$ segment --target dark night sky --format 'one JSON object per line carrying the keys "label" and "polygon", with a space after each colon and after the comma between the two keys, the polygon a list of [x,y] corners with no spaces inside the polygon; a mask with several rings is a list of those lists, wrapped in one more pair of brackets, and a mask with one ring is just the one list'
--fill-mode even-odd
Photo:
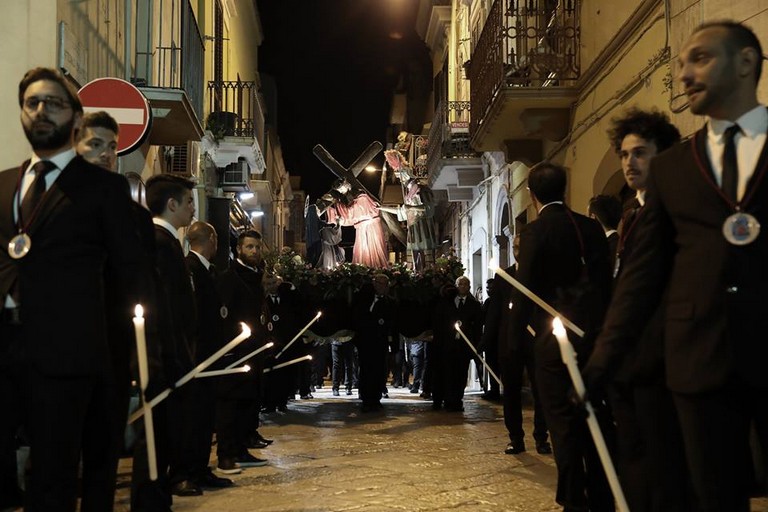
{"label": "dark night sky", "polygon": [[[314,199],[328,190],[335,177],[311,152],[314,145],[320,143],[346,168],[374,139],[385,145],[393,92],[397,85],[410,45],[418,43],[413,27],[414,0],[262,0],[257,2],[265,37],[259,51],[260,73],[273,76],[277,86],[277,124],[286,168],[290,174],[302,176],[302,186]],[[362,182],[376,193],[379,174],[363,173],[369,175]],[[403,33],[404,37],[398,40],[389,37],[394,30]],[[375,162],[380,165],[384,157],[380,153]]]}

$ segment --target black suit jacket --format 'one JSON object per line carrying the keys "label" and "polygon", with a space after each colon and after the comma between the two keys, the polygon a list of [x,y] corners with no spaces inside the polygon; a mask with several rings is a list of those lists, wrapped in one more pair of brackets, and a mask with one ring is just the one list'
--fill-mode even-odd
{"label": "black suit jacket", "polygon": [[155,263],[159,277],[158,284],[159,321],[161,342],[163,347],[163,363],[167,376],[175,381],[194,367],[197,338],[197,310],[191,274],[180,243],[168,230],[161,226],[155,225],[156,254]]}
{"label": "black suit jacket", "polygon": [[[44,374],[68,376],[94,374],[102,371],[109,366],[110,352],[107,336],[107,318],[125,318],[124,327],[130,329],[134,304],[144,302],[143,291],[150,288],[150,264],[141,244],[133,215],[128,184],[124,177],[90,164],[80,157],[76,157],[63,170],[49,190],[28,232],[32,240],[31,250],[23,259],[11,259],[6,249],[10,240],[17,232],[14,220],[14,199],[19,172],[18,167],[0,172],[0,297],[3,301],[16,281],[20,297],[22,333],[31,363]],[[105,277],[107,273],[121,300],[111,301],[107,307],[105,299]],[[132,338],[124,335],[119,342],[125,343]],[[117,308],[108,316],[106,307]]]}
{"label": "black suit jacket", "polygon": [[[599,223],[569,210],[563,205],[553,204],[544,208],[537,219],[525,227],[521,234],[517,279],[546,302],[554,307],[582,329],[589,331],[599,325],[610,295],[611,285],[611,273],[607,240]],[[550,338],[552,331],[552,317],[515,289],[510,296],[513,306],[511,324],[508,335],[510,349],[515,350],[524,339],[528,324],[537,334],[536,341]],[[586,281],[592,289],[589,297],[575,302],[568,298],[572,291],[580,289]],[[581,359],[587,356],[591,346],[569,333],[571,339]],[[559,358],[559,351],[554,351],[551,356]],[[582,264],[582,256],[586,264]]]}
{"label": "black suit jacket", "polygon": [[[217,282],[220,296],[226,311],[224,322],[225,343],[237,336],[241,331],[240,322],[246,323],[251,330],[252,336],[241,344],[223,359],[221,364],[225,366],[262,346],[266,342],[268,317],[264,307],[264,293],[261,284],[262,272],[246,267],[235,260],[231,263],[230,268],[221,274]],[[256,379],[261,378],[253,371],[246,375]]]}
{"label": "black suit jacket", "polygon": [[475,347],[479,346],[483,324],[482,305],[471,295],[466,295],[464,306],[459,310],[455,303],[456,295],[452,294],[441,299],[433,312],[433,323],[434,341],[437,349],[449,353],[459,354],[463,357],[471,357],[473,353],[462,338],[456,339],[457,332],[454,326],[458,320],[461,324],[461,330]]}
{"label": "black suit jacket", "polygon": [[[704,392],[721,386],[736,374],[757,386],[768,387],[768,374],[765,370],[765,362],[768,358],[768,344],[762,334],[768,283],[768,237],[764,230],[752,244],[739,247],[729,244],[722,234],[723,222],[734,211],[719,193],[706,153],[706,129],[702,129],[690,140],[671,148],[652,161],[644,210],[636,226],[637,238],[633,255],[625,264],[598,343],[600,350],[620,350],[623,345],[632,345],[659,304],[666,287],[667,293],[664,315],[665,356],[668,386],[674,391],[684,393]],[[764,147],[746,193],[751,199],[744,209],[755,216],[762,226],[768,226],[768,184],[764,177],[768,159],[768,149]]]}
{"label": "black suit jacket", "polygon": [[396,302],[389,295],[377,300],[371,311],[374,295],[369,290],[365,289],[357,294],[352,307],[353,309],[355,332],[354,342],[357,346],[361,357],[385,354],[390,350],[395,351],[398,346],[398,331],[396,321]]}
{"label": "black suit jacket", "polygon": [[186,255],[187,264],[192,276],[197,309],[198,328],[197,346],[195,351],[196,359],[198,363],[204,360],[229,341],[224,339],[224,326],[222,316],[222,302],[217,288],[215,279],[211,271],[205,267],[203,263],[197,255],[191,252]]}

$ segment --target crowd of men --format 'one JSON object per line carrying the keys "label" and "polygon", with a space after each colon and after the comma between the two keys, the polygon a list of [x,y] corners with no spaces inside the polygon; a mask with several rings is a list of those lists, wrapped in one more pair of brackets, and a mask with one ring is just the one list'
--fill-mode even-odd
{"label": "crowd of men", "polygon": [[[30,69],[19,84],[21,122],[34,154],[19,167],[0,173],[0,256],[0,507],[24,506],[27,511],[73,511],[111,511],[134,370],[132,362],[134,305],[142,304],[146,312],[150,375],[145,397],[148,401],[167,388],[173,391],[153,409],[156,479],[152,479],[145,431],[135,445],[130,506],[135,511],[171,511],[172,495],[197,496],[205,489],[234,485],[209,467],[213,436],[216,432],[217,472],[226,476],[268,463],[250,452],[273,443],[259,434],[260,414],[283,410],[296,392],[309,399],[313,383],[309,363],[275,368],[278,363],[307,354],[307,344],[288,342],[320,307],[326,316],[312,330],[331,347],[333,395],[358,387],[362,413],[381,409],[390,370],[396,385],[409,385],[406,367],[413,373],[411,392],[432,400],[432,407],[460,414],[470,361],[489,365],[502,382],[489,388],[487,398],[503,397],[509,440],[505,454],[525,452],[521,391],[526,372],[535,398],[533,436],[538,454],[554,453],[558,476],[556,500],[567,511],[613,511],[614,497],[585,421],[585,399],[591,403],[613,455],[626,499],[632,511],[691,511],[746,512],[755,489],[754,459],[768,460],[767,343],[759,334],[760,312],[765,309],[767,245],[760,229],[767,218],[768,110],[756,100],[763,52],[754,32],[739,23],[715,22],[698,27],[679,53],[679,74],[693,114],[708,116],[708,123],[685,142],[665,113],[631,109],[613,120],[609,135],[634,198],[623,208],[609,197],[598,196],[589,203],[589,219],[566,206],[567,170],[545,161],[530,169],[527,186],[538,215],[516,238],[515,265],[504,270],[517,284],[495,277],[484,305],[472,296],[468,277],[438,283],[422,300],[394,300],[386,274],[378,273],[353,297],[311,298],[263,269],[261,235],[254,230],[240,233],[229,268],[218,271],[213,264],[219,237],[211,224],[194,220],[193,182],[169,175],[155,175],[146,184],[146,209],[131,200],[128,184],[115,170],[118,125],[105,113],[85,115],[75,89],[57,70]],[[587,396],[575,394],[547,310],[534,303],[525,288],[584,331],[570,334],[587,387]],[[248,362],[252,371],[173,385],[241,332],[240,321],[251,327],[253,335],[217,361],[216,369]],[[16,450],[19,434],[30,447],[23,495],[17,481]],[[251,354],[271,342],[272,348],[255,357]]]}

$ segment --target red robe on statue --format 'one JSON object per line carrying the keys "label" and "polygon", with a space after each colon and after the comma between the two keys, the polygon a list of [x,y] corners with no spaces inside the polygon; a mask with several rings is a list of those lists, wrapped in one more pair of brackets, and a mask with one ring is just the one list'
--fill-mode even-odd
{"label": "red robe on statue", "polygon": [[356,230],[356,236],[353,249],[353,263],[361,264],[374,268],[386,268],[388,263],[385,237],[380,217],[379,211],[374,202],[368,195],[363,193],[357,196],[349,206],[339,203],[328,209],[327,214],[329,223],[337,222],[344,226],[354,226]]}

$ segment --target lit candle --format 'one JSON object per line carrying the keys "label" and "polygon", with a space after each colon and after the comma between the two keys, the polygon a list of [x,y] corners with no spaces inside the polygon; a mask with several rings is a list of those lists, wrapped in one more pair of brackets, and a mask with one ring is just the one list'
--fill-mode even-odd
{"label": "lit candle", "polygon": [[578,365],[575,351],[573,346],[568,339],[564,326],[559,317],[555,317],[553,321],[553,333],[557,340],[560,350],[562,359],[567,368],[576,392],[579,397],[583,402],[588,413],[587,421],[589,429],[613,494],[620,512],[630,512],[625,498],[614,466],[590,401],[585,400],[586,390]]}
{"label": "lit candle", "polygon": [[492,258],[489,264],[489,268],[543,309],[553,317],[560,317],[565,326],[580,337],[584,338],[584,331],[563,316],[556,310],[528,288],[510,275],[496,264],[495,259]]}
{"label": "lit candle", "polygon": [[462,338],[467,344],[488,371],[493,378],[498,382],[501,387],[502,384],[499,378],[491,368],[483,357],[479,355],[475,348],[467,337],[460,328],[460,324],[457,322],[454,326],[456,330]]}
{"label": "lit candle", "polygon": [[239,373],[247,373],[251,369],[249,365],[243,365],[245,366],[235,368],[207,371],[198,373],[194,378],[203,378],[228,375]]}
{"label": "lit candle", "polygon": [[140,305],[136,305],[133,321],[135,333],[139,371],[139,381],[142,398],[142,409],[144,413],[144,420],[149,472],[150,480],[156,481],[158,477],[158,472],[156,458],[154,432],[153,418],[151,405],[147,402],[145,394],[149,377],[149,370],[145,330],[145,321],[143,317],[143,307]]}
{"label": "lit candle", "polygon": [[299,338],[305,331],[319,319],[322,313],[321,311],[318,311],[314,318],[297,334],[291,339],[288,343],[274,358],[277,359]]}
{"label": "lit candle", "polygon": [[263,373],[267,373],[273,370],[279,369],[305,360],[312,360],[312,355],[306,355],[268,368],[263,369]]}
{"label": "lit candle", "polygon": [[[196,375],[204,370],[251,335],[251,330],[245,323],[241,322],[242,332],[224,346],[183,376],[174,384],[173,388],[167,388],[148,403],[152,407],[157,405],[170,395],[173,389],[179,388],[194,378]],[[144,410],[138,410],[128,418],[129,424],[134,422],[144,414]]]}
{"label": "lit candle", "polygon": [[274,346],[274,342],[269,342],[261,347],[227,366],[226,369],[233,368],[251,358],[263,351]]}

